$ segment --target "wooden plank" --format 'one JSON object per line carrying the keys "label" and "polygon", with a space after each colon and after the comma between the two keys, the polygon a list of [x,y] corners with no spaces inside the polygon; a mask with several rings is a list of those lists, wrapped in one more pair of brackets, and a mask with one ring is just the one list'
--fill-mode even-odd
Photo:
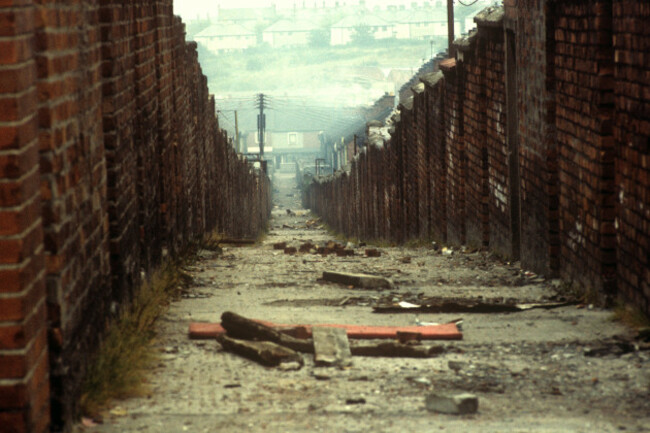
{"label": "wooden plank", "polygon": [[251,341],[235,339],[223,334],[217,337],[217,340],[226,351],[234,353],[252,360],[267,366],[279,366],[280,364],[295,363],[301,368],[304,364],[304,360],[300,354],[288,348],[272,342],[266,341]]}
{"label": "wooden plank", "polygon": [[390,288],[394,286],[391,281],[383,277],[371,275],[324,271],[322,278],[323,280],[354,287],[370,289],[383,288]]}
{"label": "wooden plank", "polygon": [[[421,334],[421,340],[460,340],[464,337],[454,322],[445,324],[426,326],[371,326],[336,324],[319,324],[318,326],[345,328],[349,339],[398,339],[397,332],[401,331]],[[191,339],[212,339],[227,331],[219,323],[201,323],[195,322],[189,324],[189,335]],[[293,328],[297,326],[301,326],[305,328],[307,335],[311,335],[311,325],[303,325],[275,324],[270,322],[256,321],[256,322],[261,323],[273,328]]]}

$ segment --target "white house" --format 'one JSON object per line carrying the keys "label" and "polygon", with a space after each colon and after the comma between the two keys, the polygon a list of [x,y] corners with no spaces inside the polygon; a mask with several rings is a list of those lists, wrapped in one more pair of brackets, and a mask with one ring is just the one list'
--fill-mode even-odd
{"label": "white house", "polygon": [[395,30],[393,25],[373,14],[367,13],[361,14],[349,15],[331,26],[331,45],[344,45],[349,43],[353,40],[353,36],[359,27],[368,27],[372,36],[376,39],[384,39],[394,37]]}
{"label": "white house", "polygon": [[237,24],[220,23],[209,27],[197,34],[194,38],[195,41],[202,44],[210,51],[216,54],[235,51],[242,51],[256,45],[257,41],[255,32],[241,25]]}
{"label": "white house", "polygon": [[263,32],[263,41],[271,46],[275,48],[282,47],[291,47],[304,46],[309,44],[311,33],[318,27],[311,23],[303,21],[295,21],[282,19],[267,27]]}

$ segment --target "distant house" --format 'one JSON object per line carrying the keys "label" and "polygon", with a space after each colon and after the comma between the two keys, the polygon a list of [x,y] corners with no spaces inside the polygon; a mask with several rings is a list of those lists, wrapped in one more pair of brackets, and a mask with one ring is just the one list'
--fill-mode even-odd
{"label": "distant house", "polygon": [[255,46],[257,42],[257,38],[254,31],[246,27],[239,24],[228,24],[220,23],[209,27],[197,34],[194,38],[196,42],[200,43],[210,51],[216,54],[237,51],[242,51],[248,48]]}
{"label": "distant house", "polygon": [[[434,36],[441,36],[446,37],[448,34],[448,18],[446,9],[438,8],[428,8],[424,9],[410,11],[410,13],[401,19],[399,24],[400,28],[405,28],[409,39],[427,39]],[[459,21],[456,17],[454,24],[455,34],[459,36],[461,27]]]}
{"label": "distant house", "polygon": [[218,21],[221,23],[240,24],[251,28],[258,23],[271,22],[277,19],[277,14],[275,6],[264,8],[218,8]]}
{"label": "distant house", "polygon": [[331,45],[344,45],[353,41],[355,33],[361,28],[365,27],[369,29],[372,36],[376,39],[384,39],[394,37],[394,26],[388,22],[371,13],[349,15],[331,26]]}
{"label": "distant house", "polygon": [[262,36],[264,42],[275,48],[284,47],[295,47],[308,45],[312,31],[316,30],[317,26],[307,22],[282,19],[276,22],[264,30]]}

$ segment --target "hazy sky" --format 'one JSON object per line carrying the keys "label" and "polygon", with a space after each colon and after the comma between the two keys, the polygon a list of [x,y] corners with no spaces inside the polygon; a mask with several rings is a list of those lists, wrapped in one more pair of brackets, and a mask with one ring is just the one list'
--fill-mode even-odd
{"label": "hazy sky", "polygon": [[[322,8],[323,2],[328,6],[332,6],[336,3],[342,4],[353,5],[359,4],[359,0],[174,0],[174,13],[188,19],[209,14],[216,15],[216,10],[219,6],[223,8],[240,8],[269,7],[274,4],[280,9],[291,8],[295,5],[301,7],[304,3],[306,7],[314,7],[315,4]],[[370,6],[386,3],[395,4],[405,4],[409,5],[414,1],[420,3],[424,0],[366,0],[366,4]]]}
{"label": "hazy sky", "polygon": [[[299,1],[293,0],[201,0],[174,0],[174,13],[183,16],[195,17],[197,15],[203,15],[207,13],[211,10],[215,10],[219,5],[223,8],[241,8],[264,7],[270,7],[273,3],[279,8],[292,8],[294,4],[302,6],[302,0]],[[315,0],[304,0],[307,6],[313,7]],[[347,0],[346,3],[358,4],[358,0]],[[325,0],[326,4],[334,4],[334,0]],[[322,6],[323,0],[318,0],[318,4]],[[339,0],[342,4],[344,0]]]}

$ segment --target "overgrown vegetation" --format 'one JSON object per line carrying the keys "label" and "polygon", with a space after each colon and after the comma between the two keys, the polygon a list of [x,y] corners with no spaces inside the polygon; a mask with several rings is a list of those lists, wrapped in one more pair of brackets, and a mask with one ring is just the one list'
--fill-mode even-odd
{"label": "overgrown vegetation", "polygon": [[138,290],[129,308],[125,308],[115,321],[111,323],[93,362],[86,373],[80,403],[83,414],[90,416],[95,416],[108,406],[111,400],[144,395],[147,391],[145,376],[157,359],[157,352],[153,348],[156,336],[155,325],[157,320],[166,310],[171,300],[178,296],[181,290],[189,285],[191,277],[182,270],[183,266],[193,259],[193,254],[187,253],[180,259],[170,260],[154,273]]}
{"label": "overgrown vegetation", "polygon": [[639,308],[633,305],[621,302],[619,302],[614,309],[612,319],[623,323],[627,326],[634,329],[650,328],[650,318],[643,313]]}

